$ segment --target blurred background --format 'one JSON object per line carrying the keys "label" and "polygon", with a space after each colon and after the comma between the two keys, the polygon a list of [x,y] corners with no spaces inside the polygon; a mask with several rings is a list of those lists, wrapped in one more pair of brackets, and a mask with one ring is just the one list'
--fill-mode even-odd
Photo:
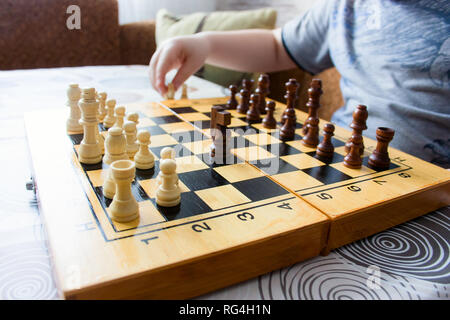
{"label": "blurred background", "polygon": [[241,10],[256,9],[266,7],[272,7],[278,12],[277,26],[281,26],[286,22],[304,12],[316,1],[314,0],[220,0],[118,0],[119,4],[119,20],[120,24],[142,21],[148,19],[155,19],[157,11],[163,7],[176,14],[186,14],[200,11],[207,12],[229,10]]}

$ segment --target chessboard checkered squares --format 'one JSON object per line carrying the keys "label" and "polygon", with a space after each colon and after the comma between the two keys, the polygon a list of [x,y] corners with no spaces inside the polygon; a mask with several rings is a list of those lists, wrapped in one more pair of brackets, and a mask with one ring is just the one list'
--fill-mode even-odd
{"label": "chessboard checkered squares", "polygon": [[204,140],[196,141],[184,143],[182,145],[192,152],[192,153],[196,155],[199,154],[208,153],[212,144],[212,139],[206,139]]}
{"label": "chessboard checkered squares", "polygon": [[274,158],[275,156],[274,155],[263,148],[258,146],[249,146],[251,147],[239,148],[231,149],[231,152],[237,156],[250,162],[265,159]]}
{"label": "chessboard checkered squares", "polygon": [[137,128],[138,130],[142,128],[157,125],[149,118],[145,117],[143,118],[139,118],[139,122],[137,126]]}
{"label": "chessboard checkered squares", "polygon": [[191,122],[207,120],[210,120],[210,116],[207,115],[202,113],[196,112],[192,112],[194,113],[185,113],[180,116],[182,116],[184,120]]}
{"label": "chessboard checkered squares", "polygon": [[277,143],[281,143],[281,141],[275,137],[266,133],[257,133],[259,134],[255,134],[245,135],[245,138],[257,145],[261,146],[262,145],[267,145]]}
{"label": "chessboard checkered squares", "polygon": [[195,192],[198,196],[214,210],[216,210],[231,206],[237,205],[245,203],[252,201],[230,184],[201,190]]}
{"label": "chessboard checkered squares", "polygon": [[151,118],[157,117],[170,116],[174,114],[170,111],[161,106],[155,104],[151,104],[153,105],[147,106],[141,111],[146,117]]}
{"label": "chessboard checkered squares", "polygon": [[336,163],[330,164],[330,166],[344,173],[349,176],[354,177],[352,178],[363,176],[369,174],[375,173],[376,171],[369,168],[363,165],[358,169],[354,169],[346,167],[345,167],[343,162],[338,162],[340,163]]}
{"label": "chessboard checkered squares", "polygon": [[212,106],[208,104],[206,105],[193,105],[192,108],[197,111],[203,113],[211,112],[211,108]]}
{"label": "chessboard checkered squares", "polygon": [[316,148],[311,148],[304,145],[303,144],[301,141],[302,140],[295,140],[291,141],[288,141],[285,143],[301,151],[306,153],[307,152],[312,152],[316,150]]}
{"label": "chessboard checkered squares", "polygon": [[91,182],[94,187],[98,187],[103,185],[104,182],[107,177],[108,173],[108,169],[100,169],[96,170],[86,171]]}
{"label": "chessboard checkered squares", "polygon": [[232,183],[245,180],[252,179],[263,176],[261,172],[252,166],[246,163],[237,163],[239,164],[227,165],[214,168],[214,170],[227,180]]}
{"label": "chessboard checkered squares", "polygon": [[318,186],[323,184],[322,182],[314,178],[302,171],[298,170],[290,172],[282,173],[271,176],[282,184],[288,188],[292,190],[299,190]]}
{"label": "chessboard checkered squares", "polygon": [[281,159],[300,169],[304,169],[314,167],[321,166],[325,165],[325,163],[309,155],[304,153],[303,153],[291,155],[286,156],[282,156]]}
{"label": "chessboard checkered squares", "polygon": [[207,169],[209,168],[200,158],[194,155],[189,156],[181,157],[176,158],[177,168],[177,173],[181,173]]}
{"label": "chessboard checkered squares", "polygon": [[161,134],[159,135],[155,135],[150,138],[151,140],[150,147],[156,147],[173,145],[177,144],[177,142],[171,135],[167,134]]}
{"label": "chessboard checkered squares", "polygon": [[276,157],[275,158],[271,158],[262,160],[259,160],[255,162],[252,162],[252,165],[256,166],[258,168],[268,175],[272,176],[277,174],[298,171],[299,169],[280,158]]}
{"label": "chessboard checkered squares", "polygon": [[184,122],[176,122],[178,123],[174,123],[160,124],[160,127],[166,131],[166,132],[173,133],[187,131],[192,131],[195,129],[194,128],[191,124]]}

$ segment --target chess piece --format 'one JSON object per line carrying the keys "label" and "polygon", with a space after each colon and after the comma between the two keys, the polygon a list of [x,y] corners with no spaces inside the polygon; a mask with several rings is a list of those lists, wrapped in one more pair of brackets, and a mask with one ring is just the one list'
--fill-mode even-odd
{"label": "chess piece", "polygon": [[334,132],[335,128],[333,124],[329,123],[328,123],[324,125],[323,134],[324,136],[322,142],[317,146],[316,155],[323,158],[332,158],[334,153],[334,147],[331,139],[334,134]]}
{"label": "chess piece", "polygon": [[105,155],[103,158],[103,162],[108,165],[115,161],[120,160],[128,160],[128,157],[126,153],[126,139],[121,128],[113,127],[108,130],[108,134],[105,143]]}
{"label": "chess piece", "polygon": [[[367,108],[365,105],[358,105],[353,113],[353,120],[350,126],[353,130],[352,135],[360,135],[362,139],[362,132],[367,129],[366,121],[368,117],[368,113]],[[347,142],[345,146],[345,152],[349,152],[351,145],[351,137]],[[364,150],[363,138],[362,140],[361,138],[360,152],[361,156],[363,154]]]}
{"label": "chess piece", "polygon": [[269,129],[275,129],[277,124],[277,123],[274,117],[275,106],[275,102],[273,101],[269,101],[266,105],[266,111],[267,115],[266,116],[262,121],[263,127]]}
{"label": "chess piece", "polygon": [[164,147],[160,152],[160,159],[175,159],[175,152],[173,148],[169,147]]}
{"label": "chess piece", "polygon": [[229,86],[230,94],[230,98],[227,102],[227,106],[226,109],[231,110],[235,110],[238,104],[238,103],[236,99],[237,88],[235,85],[231,85]]}
{"label": "chess piece", "polygon": [[[308,96],[309,98],[307,103],[306,106],[308,109],[308,115],[307,119],[312,118],[319,118],[318,115],[318,110],[320,107],[320,97],[323,93],[322,88],[322,83],[320,79],[313,79],[311,83],[310,87],[308,90]],[[302,131],[303,135],[307,134],[308,125],[308,120],[306,120],[306,121],[303,125]]]}
{"label": "chess piece", "polygon": [[123,127],[124,119],[126,110],[124,106],[120,106],[115,108],[115,114],[116,122],[114,123],[114,127],[124,128]]}
{"label": "chess piece", "polygon": [[97,124],[95,127],[96,134],[96,138],[98,142],[102,156],[105,152],[105,148],[104,146],[105,140],[102,134],[100,134],[99,127],[100,122],[99,118],[98,109],[97,112]]}
{"label": "chess piece", "polygon": [[129,160],[120,160],[112,163],[110,169],[112,178],[116,186],[116,191],[112,202],[109,207],[109,211],[112,219],[118,222],[129,222],[139,217],[139,206],[131,191],[131,184],[135,177],[135,163]]}
{"label": "chess piece", "polygon": [[252,92],[254,84],[254,80],[252,79],[243,79],[242,82],[242,89],[246,89],[249,94],[249,97]]}
{"label": "chess piece", "polygon": [[67,95],[68,99],[66,105],[70,107],[70,114],[67,120],[66,125],[67,132],[72,134],[76,134],[83,133],[83,126],[79,122],[81,116],[81,112],[78,103],[80,99],[81,95],[81,90],[78,84],[70,84],[67,90]]}
{"label": "chess piece", "polygon": [[137,169],[144,170],[150,169],[154,167],[154,155],[150,151],[148,147],[151,142],[150,140],[151,136],[150,132],[141,129],[138,133],[137,138],[139,142],[139,151],[135,154],[134,159]]}
{"label": "chess piece", "polygon": [[133,121],[136,125],[136,127],[139,123],[139,114],[137,113],[129,113],[126,118],[129,121]]}
{"label": "chess piece", "polygon": [[97,115],[99,104],[95,97],[95,88],[90,88],[88,89],[83,89],[82,94],[82,98],[79,103],[79,106],[81,110],[81,118],[80,123],[83,127],[84,134],[78,152],[79,159],[80,163],[89,164],[95,164],[101,162],[102,158],[101,150],[96,135],[96,129],[98,122]]}
{"label": "chess piece", "polygon": [[106,177],[103,183],[102,188],[102,192],[104,197],[112,200],[116,192],[116,185],[112,177],[111,168],[108,168],[107,170]]}
{"label": "chess piece", "polygon": [[106,115],[106,105],[107,93],[103,92],[102,92],[98,94],[99,106],[99,113],[98,117],[100,122],[104,122],[103,121]]}
{"label": "chess piece", "polygon": [[259,108],[260,114],[266,114],[266,97],[269,93],[269,84],[270,86],[269,76],[266,74],[261,74],[258,79],[258,87],[255,92],[259,94],[260,96],[259,104]]}
{"label": "chess piece", "polygon": [[182,87],[181,99],[188,99],[188,87],[186,83],[184,83],[183,82]]}
{"label": "chess piece", "polygon": [[280,130],[280,138],[282,141],[286,141],[293,140],[295,136],[295,125],[296,123],[293,117],[289,117],[287,118],[286,118],[285,122],[282,126]]}
{"label": "chess piece", "polygon": [[176,164],[175,160],[171,159],[165,159],[160,161],[160,166],[161,174],[160,178],[161,182],[158,187],[156,193],[156,202],[159,206],[166,207],[172,207],[176,206],[180,203],[181,199],[181,194],[180,189],[177,183],[178,177],[176,171]]}
{"label": "chess piece", "polygon": [[360,152],[360,145],[362,142],[362,136],[357,134],[356,135],[352,135],[351,140],[350,150],[349,153],[345,156],[343,164],[348,168],[357,169],[361,168],[362,164],[362,160]]}
{"label": "chess piece", "polygon": [[261,122],[261,119],[259,109],[259,105],[260,95],[257,93],[255,93],[251,95],[250,105],[250,109],[247,111],[246,115],[246,119],[248,123],[257,123]]}
{"label": "chess piece", "polygon": [[165,96],[165,99],[170,100],[174,99],[175,95],[175,89],[173,83],[169,83],[168,86],[168,90]]}
{"label": "chess piece", "polygon": [[372,167],[381,169],[385,169],[389,168],[390,162],[388,151],[388,145],[393,138],[395,133],[394,129],[383,127],[379,127],[376,131],[376,136],[377,142],[376,149],[372,153],[369,158],[368,164]]}
{"label": "chess piece", "polygon": [[125,132],[127,144],[126,142],[126,152],[129,158],[132,160],[139,149],[139,145],[136,141],[137,137],[136,136],[137,129],[136,131],[136,124],[132,121],[126,121],[123,126]]}
{"label": "chess piece", "polygon": [[319,141],[319,129],[318,125],[319,123],[319,119],[317,118],[308,118],[307,120],[308,122],[307,127],[308,125],[307,133],[302,139],[301,141],[303,145],[308,146],[306,147],[314,148],[318,145]]}
{"label": "chess piece", "polygon": [[229,162],[231,156],[230,152],[231,148],[231,142],[230,144],[231,135],[227,128],[231,123],[231,114],[222,107],[220,106],[213,106],[211,110],[211,135],[213,143],[210,148],[210,155],[212,160],[217,164],[224,164]]}
{"label": "chess piece", "polygon": [[[175,158],[175,152],[173,148],[169,147],[164,147],[160,152],[160,161],[161,161],[165,159],[170,159],[174,160]],[[162,172],[160,171],[156,179],[157,183],[160,184],[161,182],[161,176]],[[178,184],[178,178],[176,183]]]}
{"label": "chess piece", "polygon": [[298,82],[296,81],[297,80],[292,78],[285,84],[286,88],[286,95],[284,96],[286,99],[286,108],[281,118],[281,124],[285,124],[284,123],[288,117],[294,118],[294,123],[296,123],[295,104],[297,97],[297,93],[299,86]]}
{"label": "chess piece", "polygon": [[116,100],[112,99],[106,102],[106,115],[103,121],[103,124],[106,129],[110,128],[115,124],[116,120],[115,115],[114,117],[115,111]]}
{"label": "chess piece", "polygon": [[237,112],[242,114],[246,114],[249,108],[250,102],[250,91],[244,88],[245,89],[241,89],[240,93],[241,99],[239,104],[237,107]]}

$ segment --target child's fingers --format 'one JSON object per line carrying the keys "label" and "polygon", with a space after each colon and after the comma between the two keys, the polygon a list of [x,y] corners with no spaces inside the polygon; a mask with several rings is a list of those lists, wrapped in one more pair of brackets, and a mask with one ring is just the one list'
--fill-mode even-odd
{"label": "child's fingers", "polygon": [[173,62],[172,55],[173,57],[174,52],[169,52],[171,51],[166,49],[162,51],[159,57],[158,62],[156,65],[155,76],[156,89],[163,95],[167,92],[167,87],[165,83],[165,79],[166,75],[171,68],[172,68]]}
{"label": "child's fingers", "polygon": [[189,63],[185,62],[187,63],[182,64],[178,71],[177,72],[172,82],[174,86],[175,90],[177,90],[193,73],[198,70],[195,69],[197,69],[195,64]]}
{"label": "child's fingers", "polygon": [[157,50],[152,57],[149,64],[149,74],[150,82],[153,88],[156,89],[156,66],[158,62],[160,53],[160,50]]}

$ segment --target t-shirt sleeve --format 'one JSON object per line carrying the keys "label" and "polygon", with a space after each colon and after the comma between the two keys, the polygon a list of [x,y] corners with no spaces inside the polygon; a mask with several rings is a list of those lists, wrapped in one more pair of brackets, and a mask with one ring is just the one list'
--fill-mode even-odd
{"label": "t-shirt sleeve", "polygon": [[329,36],[330,24],[334,0],[320,0],[302,16],[286,23],[282,29],[282,41],[285,49],[293,61],[301,68],[308,72],[315,74],[320,72],[333,66],[329,51]]}

